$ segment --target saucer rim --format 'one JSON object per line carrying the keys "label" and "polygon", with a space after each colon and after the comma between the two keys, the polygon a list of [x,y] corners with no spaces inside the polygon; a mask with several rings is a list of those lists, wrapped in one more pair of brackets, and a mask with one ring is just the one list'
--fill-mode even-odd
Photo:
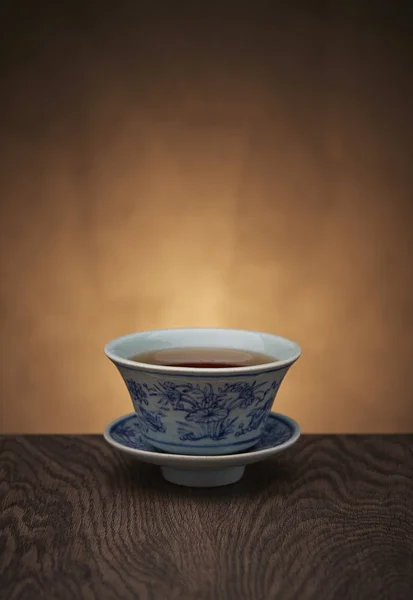
{"label": "saucer rim", "polygon": [[271,411],[270,416],[282,421],[290,427],[292,434],[290,438],[281,444],[260,450],[247,449],[247,450],[239,453],[215,455],[199,455],[177,454],[161,451],[154,448],[154,451],[144,450],[129,447],[118,442],[112,438],[110,432],[113,427],[120,422],[135,415],[135,412],[128,413],[119,417],[107,425],[104,430],[103,436],[107,443],[113,447],[145,462],[165,466],[174,466],[178,467],[183,466],[187,468],[200,468],[204,467],[215,468],[220,468],[248,464],[262,460],[268,457],[285,450],[296,443],[301,434],[301,429],[297,421],[286,415],[277,412]]}

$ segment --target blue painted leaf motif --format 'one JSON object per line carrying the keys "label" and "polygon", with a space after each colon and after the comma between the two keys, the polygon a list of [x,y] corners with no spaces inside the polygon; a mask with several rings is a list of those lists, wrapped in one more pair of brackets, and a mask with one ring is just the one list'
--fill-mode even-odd
{"label": "blue painted leaf motif", "polygon": [[193,421],[197,423],[215,423],[220,421],[224,419],[228,416],[229,410],[227,409],[216,407],[208,407],[206,408],[200,408],[193,411],[187,414],[188,415],[184,418],[188,421]]}
{"label": "blue painted leaf motif", "polygon": [[205,399],[205,393],[198,388],[190,385],[176,385],[175,383],[166,381],[159,385],[159,406],[166,408],[172,407],[175,410],[187,410],[194,409],[198,406],[201,406]]}
{"label": "blue painted leaf motif", "polygon": [[268,415],[271,409],[273,401],[273,396],[271,395],[269,399],[263,404],[255,408],[247,414],[251,418],[248,426],[244,429],[240,430],[236,435],[242,435],[251,431],[255,431],[260,428],[263,422]]}
{"label": "blue painted leaf motif", "polygon": [[132,448],[138,447],[144,443],[141,436],[138,422],[129,418],[127,421],[123,421],[117,424],[114,429],[116,430],[116,435],[112,435],[117,442]]}
{"label": "blue painted leaf motif", "polygon": [[172,382],[163,382],[156,391],[152,392],[151,395],[158,396],[158,406],[168,410],[171,406],[176,411],[181,403],[181,394],[176,385]]}
{"label": "blue painted leaf motif", "polygon": [[249,427],[250,431],[258,429],[269,412],[273,401],[268,401],[265,405],[252,411],[247,415],[251,417]]}
{"label": "blue painted leaf motif", "polygon": [[238,417],[234,417],[231,421],[227,419],[226,421],[220,422],[217,432],[217,439],[223,439],[229,434],[233,432],[233,425],[238,419]]}
{"label": "blue painted leaf motif", "polygon": [[235,435],[237,437],[257,430],[260,428],[270,412],[277,391],[282,382],[282,378],[278,381],[274,381],[267,390],[261,392],[259,399],[255,404],[252,410],[247,415],[251,419],[246,427],[243,423],[238,426],[238,430]]}
{"label": "blue painted leaf motif", "polygon": [[259,445],[263,448],[267,448],[282,444],[291,438],[292,433],[290,427],[282,421],[273,420],[270,424],[266,426],[260,439]]}
{"label": "blue painted leaf motif", "polygon": [[184,400],[189,403],[193,406],[202,406],[205,402],[210,392],[209,388],[201,389],[199,387],[187,385],[179,386]]}
{"label": "blue painted leaf motif", "polygon": [[229,385],[224,388],[219,396],[220,402],[223,402],[232,409],[239,407],[245,409],[252,405],[254,401],[256,401],[260,394],[259,390],[256,387],[254,390],[255,382],[251,384],[247,383],[238,383]]}
{"label": "blue painted leaf motif", "polygon": [[[126,381],[138,418],[146,431],[165,433],[166,429],[163,419],[168,411],[182,412],[182,419],[177,430],[181,440],[194,440],[207,439],[218,440],[225,439],[237,426],[236,436],[244,435],[259,428],[269,412],[277,390],[281,382],[264,383],[241,381],[214,388],[211,383],[203,384],[177,384],[172,381],[162,381],[152,385],[136,383],[132,378]],[[244,410],[248,408],[252,408],[247,415],[247,422],[244,415],[242,423],[238,425],[239,415],[231,412],[239,409]],[[160,411],[155,412],[148,409],[148,397],[154,399]]]}
{"label": "blue painted leaf motif", "polygon": [[145,426],[149,429],[155,432],[159,432],[163,433],[167,432],[161,420],[162,413],[155,413],[145,410],[142,406],[139,411],[138,416]]}
{"label": "blue painted leaf motif", "polygon": [[142,385],[136,382],[132,379],[126,380],[126,384],[133,401],[134,405],[139,405],[143,404],[148,405],[147,392]]}

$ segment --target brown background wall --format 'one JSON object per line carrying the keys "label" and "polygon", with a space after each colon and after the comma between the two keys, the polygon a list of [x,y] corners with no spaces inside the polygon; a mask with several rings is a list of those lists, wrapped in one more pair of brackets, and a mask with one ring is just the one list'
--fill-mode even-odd
{"label": "brown background wall", "polygon": [[276,407],[301,421],[304,431],[411,431],[413,427],[411,360],[413,307],[411,287],[413,158],[411,16],[407,3],[339,3],[292,3],[281,9],[273,2],[229,3],[143,2],[95,3],[90,0],[79,4],[19,3],[0,19],[2,52],[0,110],[1,160],[1,283],[0,314],[2,333],[0,428],[2,432],[100,432],[108,420],[132,409],[120,378],[102,352],[107,340],[134,330],[173,326],[233,326],[272,331],[298,340],[305,353],[284,382]]}

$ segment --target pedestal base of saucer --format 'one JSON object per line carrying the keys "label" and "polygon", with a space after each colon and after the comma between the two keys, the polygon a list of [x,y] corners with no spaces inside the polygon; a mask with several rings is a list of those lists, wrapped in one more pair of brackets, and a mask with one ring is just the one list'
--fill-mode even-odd
{"label": "pedestal base of saucer", "polygon": [[197,470],[173,468],[166,466],[161,466],[161,472],[165,480],[174,484],[187,487],[218,487],[233,484],[239,481],[242,477],[245,471],[245,466],[239,466],[216,469]]}

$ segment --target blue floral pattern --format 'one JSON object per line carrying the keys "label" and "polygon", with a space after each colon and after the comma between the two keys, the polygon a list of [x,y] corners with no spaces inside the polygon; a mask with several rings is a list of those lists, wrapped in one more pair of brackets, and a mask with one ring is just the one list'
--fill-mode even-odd
{"label": "blue floral pattern", "polygon": [[237,438],[260,429],[269,413],[275,396],[282,381],[282,377],[277,381],[266,382],[248,381],[241,381],[214,386],[210,383],[176,383],[172,381],[159,381],[151,385],[139,383],[130,378],[125,378],[126,384],[130,393],[139,423],[144,433],[154,432],[166,433],[165,419],[170,412],[179,413],[173,417],[178,421],[178,433],[181,441],[195,441],[208,439],[215,441],[225,440],[230,433]]}
{"label": "blue floral pattern", "polygon": [[[142,427],[141,422],[136,414],[125,417],[113,425],[110,430],[110,435],[114,441],[124,446],[138,450],[142,450],[152,452],[158,452],[142,434]],[[286,421],[276,415],[272,414],[268,419],[261,437],[258,443],[252,448],[245,452],[257,451],[275,447],[285,443],[291,438],[294,433]]]}

